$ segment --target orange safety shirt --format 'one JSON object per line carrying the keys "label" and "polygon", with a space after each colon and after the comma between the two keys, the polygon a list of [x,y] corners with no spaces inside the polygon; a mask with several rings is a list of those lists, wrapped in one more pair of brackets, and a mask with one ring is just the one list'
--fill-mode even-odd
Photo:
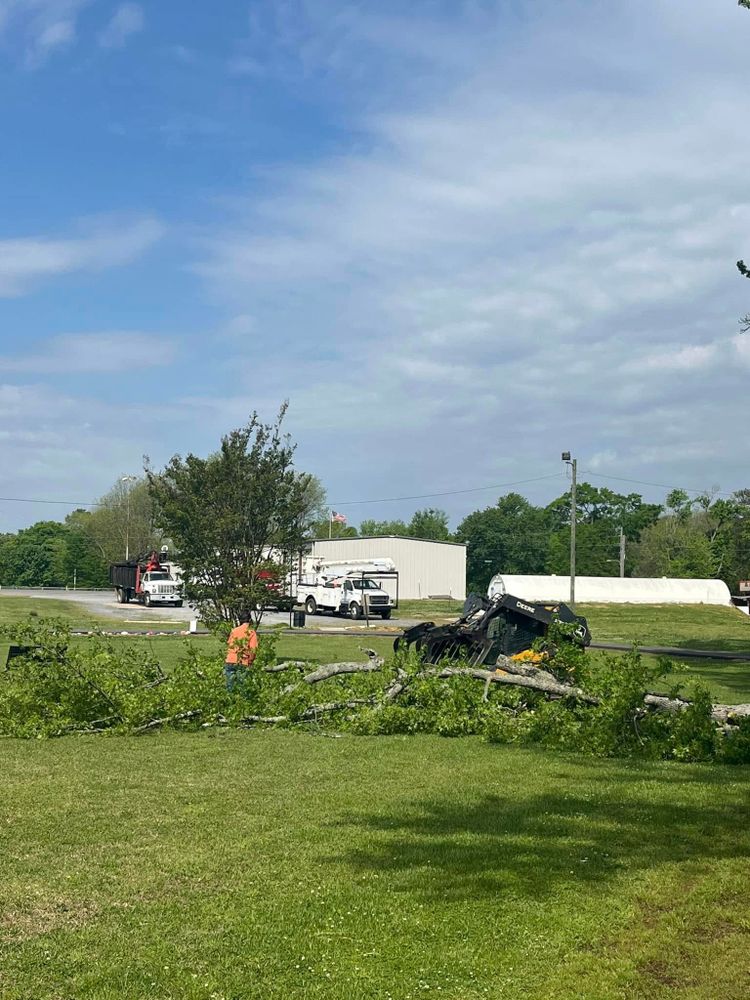
{"label": "orange safety shirt", "polygon": [[257,632],[247,623],[243,623],[233,629],[229,634],[226,662],[235,665],[240,664],[247,667],[251,666],[255,658],[258,642]]}

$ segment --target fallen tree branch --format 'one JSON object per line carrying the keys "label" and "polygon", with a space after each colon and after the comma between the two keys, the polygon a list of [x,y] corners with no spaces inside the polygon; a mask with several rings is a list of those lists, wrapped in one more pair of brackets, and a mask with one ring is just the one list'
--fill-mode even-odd
{"label": "fallen tree branch", "polygon": [[[719,723],[726,724],[750,717],[750,704],[744,704],[732,705],[717,703],[712,705],[711,719]],[[679,698],[673,698],[652,694],[646,694],[644,698],[644,704],[653,709],[660,711],[674,713],[685,710],[691,706],[692,702]]]}
{"label": "fallen tree branch", "polygon": [[278,724],[289,721],[288,716],[267,716],[251,715],[241,719],[240,722],[242,726],[249,726],[257,724]]}
{"label": "fallen tree branch", "polygon": [[524,673],[519,675],[506,673],[501,670],[495,671],[479,668],[455,668],[447,667],[433,674],[443,679],[455,676],[469,676],[483,681],[487,684],[497,684],[522,687],[561,697],[570,698],[583,703],[593,705],[599,705],[599,699],[587,693],[581,689],[559,681],[546,671],[540,671],[535,675],[529,676]]}
{"label": "fallen tree branch", "polygon": [[147,723],[133,730],[134,735],[146,732],[157,727],[179,721],[185,721],[203,714],[201,708],[180,713],[170,717],[153,719]]}
{"label": "fallen tree branch", "polygon": [[309,668],[309,663],[306,661],[283,661],[285,662],[264,667],[264,672],[269,673],[276,673],[291,669],[299,669],[303,670]]}
{"label": "fallen tree branch", "polygon": [[373,672],[380,671],[385,661],[381,658],[373,658],[368,662],[347,662],[326,664],[322,665],[303,677],[303,682],[311,685],[338,675],[347,674]]}
{"label": "fallen tree branch", "polygon": [[[366,704],[371,704],[373,699],[354,699],[338,702],[333,702],[313,705],[307,708],[299,718],[301,722],[313,719],[320,714],[329,714],[340,710],[357,708]],[[240,721],[243,726],[248,726],[256,724],[279,724],[291,721],[287,715],[273,716],[266,716],[252,715],[244,717]]]}
{"label": "fallen tree branch", "polygon": [[350,709],[357,708],[363,705],[371,704],[373,700],[371,697],[367,699],[352,699],[347,701],[326,703],[310,706],[302,715],[302,719],[313,718],[319,714],[326,714],[345,709]]}

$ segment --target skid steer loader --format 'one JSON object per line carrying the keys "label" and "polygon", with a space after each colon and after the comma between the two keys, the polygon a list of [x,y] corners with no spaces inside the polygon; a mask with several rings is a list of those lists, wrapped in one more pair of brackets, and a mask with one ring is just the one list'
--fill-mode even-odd
{"label": "skid steer loader", "polygon": [[435,664],[448,660],[465,662],[471,666],[494,665],[500,655],[521,658],[530,650],[537,639],[544,639],[554,621],[575,624],[572,640],[584,648],[591,643],[591,636],[586,619],[573,613],[567,605],[524,601],[506,594],[491,598],[471,594],[465,604],[461,617],[455,622],[445,625],[424,622],[405,630],[394,642],[394,649],[415,647],[426,663]]}

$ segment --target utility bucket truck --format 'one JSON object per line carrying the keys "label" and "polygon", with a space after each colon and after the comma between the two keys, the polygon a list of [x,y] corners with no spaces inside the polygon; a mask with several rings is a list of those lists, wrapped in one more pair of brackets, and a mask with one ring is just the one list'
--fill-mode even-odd
{"label": "utility bucket truck", "polygon": [[[398,574],[393,561],[387,558],[358,561],[325,561],[313,558],[308,560],[306,571],[299,581],[297,592],[297,603],[304,605],[306,612],[311,615],[321,612],[331,612],[355,619],[377,615],[384,619],[390,618],[393,610],[398,607]],[[394,582],[395,596],[385,589],[386,580]]]}
{"label": "utility bucket truck", "polygon": [[158,605],[172,605],[178,607],[183,605],[182,585],[161,562],[157,553],[153,552],[146,557],[133,561],[111,564],[109,568],[110,582],[115,587],[117,603],[128,603],[134,600],[148,607]]}

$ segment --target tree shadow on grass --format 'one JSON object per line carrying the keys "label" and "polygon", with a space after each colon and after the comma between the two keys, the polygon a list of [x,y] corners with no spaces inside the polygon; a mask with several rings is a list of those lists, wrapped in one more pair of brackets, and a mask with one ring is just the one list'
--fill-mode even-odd
{"label": "tree shadow on grass", "polygon": [[713,860],[750,858],[748,795],[738,790],[723,795],[718,781],[716,802],[692,801],[695,781],[673,783],[663,777],[656,795],[642,774],[624,772],[568,782],[569,792],[485,794],[469,805],[460,797],[414,803],[403,814],[374,813],[351,816],[338,821],[348,839],[367,846],[352,846],[335,859],[363,872],[388,873],[394,889],[433,899],[462,899],[506,896],[542,900],[565,888],[589,891],[624,873],[647,870],[669,863],[699,865]]}
{"label": "tree shadow on grass", "polygon": [[655,682],[649,688],[656,693],[667,693],[674,684],[679,682],[687,692],[691,684],[699,683],[707,685],[712,691],[719,687],[725,688],[742,701],[750,701],[750,663],[742,661],[688,660],[682,662],[673,658],[674,670]]}

